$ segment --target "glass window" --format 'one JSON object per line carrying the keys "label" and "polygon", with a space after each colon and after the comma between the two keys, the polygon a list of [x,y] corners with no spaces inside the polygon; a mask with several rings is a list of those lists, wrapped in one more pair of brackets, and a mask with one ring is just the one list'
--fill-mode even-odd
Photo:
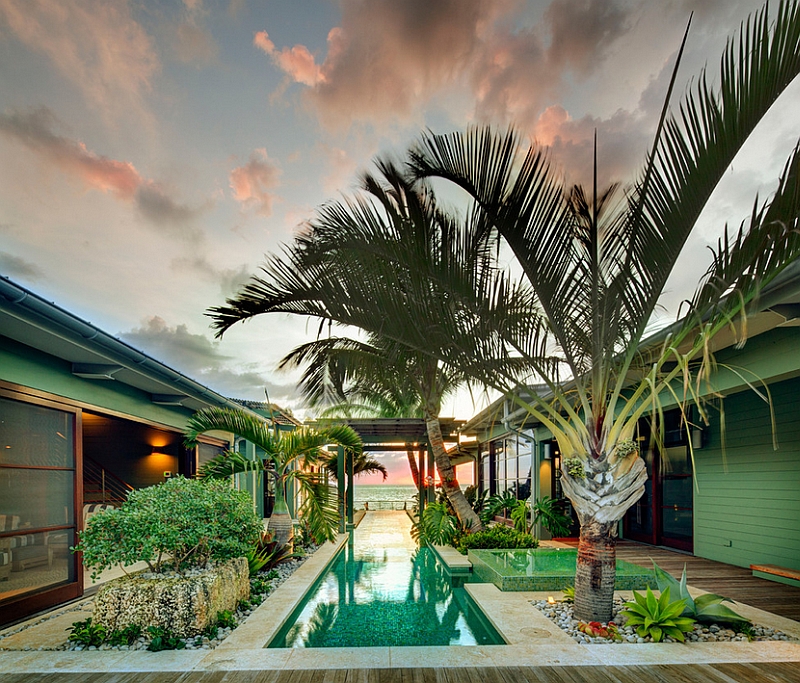
{"label": "glass window", "polygon": [[68,547],[75,545],[74,491],[75,487],[74,451],[75,417],[73,413],[1,397],[0,402],[0,603],[62,584],[75,582],[76,562]]}
{"label": "glass window", "polygon": [[28,404],[0,397],[0,464],[39,467],[61,467],[70,468],[74,466],[73,450],[74,446],[73,426],[74,420],[72,414],[42,406]]}

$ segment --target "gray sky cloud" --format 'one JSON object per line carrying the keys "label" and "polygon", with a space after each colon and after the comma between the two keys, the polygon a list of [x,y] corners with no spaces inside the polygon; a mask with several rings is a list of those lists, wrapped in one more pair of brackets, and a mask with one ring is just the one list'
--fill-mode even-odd
{"label": "gray sky cloud", "polygon": [[45,277],[44,272],[39,266],[26,260],[4,251],[0,251],[0,274],[13,278],[18,278],[23,281],[28,282],[37,282]]}

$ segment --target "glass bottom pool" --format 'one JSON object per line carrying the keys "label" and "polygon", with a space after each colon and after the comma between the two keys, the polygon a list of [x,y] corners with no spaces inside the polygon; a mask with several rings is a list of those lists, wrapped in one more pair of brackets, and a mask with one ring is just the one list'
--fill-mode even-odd
{"label": "glass bottom pool", "polygon": [[505,644],[503,639],[463,588],[453,588],[447,573],[431,550],[389,546],[382,548],[359,546],[357,529],[355,543],[344,547],[269,644],[268,648],[304,648],[393,646],[470,645]]}
{"label": "glass bottom pool", "polygon": [[[567,586],[573,586],[576,569],[577,549],[538,548],[534,549],[500,550],[470,550],[467,557],[472,563],[474,577],[488,583],[493,583],[502,591],[541,591],[560,590]],[[616,561],[616,590],[644,590],[647,586],[656,587],[653,572],[634,564],[621,560]]]}

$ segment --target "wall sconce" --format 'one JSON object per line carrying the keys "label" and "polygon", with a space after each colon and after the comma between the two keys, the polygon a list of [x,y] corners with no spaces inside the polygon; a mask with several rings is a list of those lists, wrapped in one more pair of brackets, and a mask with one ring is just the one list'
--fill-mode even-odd
{"label": "wall sconce", "polygon": [[701,449],[703,446],[703,430],[697,427],[691,427],[691,444],[693,449]]}
{"label": "wall sconce", "polygon": [[551,449],[551,445],[550,443],[546,443],[544,444],[543,445],[543,459],[546,460],[551,460],[552,456]]}

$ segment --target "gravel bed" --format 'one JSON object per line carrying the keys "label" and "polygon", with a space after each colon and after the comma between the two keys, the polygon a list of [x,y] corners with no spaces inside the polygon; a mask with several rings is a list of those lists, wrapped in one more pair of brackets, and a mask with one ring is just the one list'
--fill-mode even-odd
{"label": "gravel bed", "polygon": [[[612,621],[617,627],[620,639],[593,637],[579,630],[580,622],[573,615],[573,604],[564,602],[549,603],[545,600],[530,602],[577,642],[582,644],[641,643],[653,642],[651,637],[641,638],[636,633],[634,627],[625,626],[625,618],[621,611],[623,607],[623,601],[615,598],[612,612],[613,616]],[[685,634],[686,642],[737,642],[760,641],[796,641],[797,639],[778,630],[754,624],[749,634],[738,632],[725,625],[695,623],[693,632]],[[668,636],[661,642],[678,642]],[[603,627],[609,626],[606,622]]]}
{"label": "gravel bed", "polygon": [[[184,650],[207,650],[214,649],[230,635],[236,627],[241,624],[284,582],[316,551],[319,546],[305,547],[305,556],[283,562],[270,571],[259,574],[255,580],[251,578],[251,588],[250,605],[241,605],[233,615],[236,625],[231,628],[218,628],[216,636],[210,639],[207,635],[178,639],[184,643]],[[151,638],[142,636],[130,645],[113,645],[106,643],[99,646],[87,646],[68,641],[65,632],[65,641],[61,646],[54,648],[24,648],[28,650],[42,649],[66,651],[131,650],[147,650]],[[15,630],[4,633],[4,637],[18,633],[48,620],[72,611],[79,611],[94,603],[92,598],[66,610],[58,610],[35,621],[24,624]],[[0,649],[2,649],[2,638],[0,638]]]}

